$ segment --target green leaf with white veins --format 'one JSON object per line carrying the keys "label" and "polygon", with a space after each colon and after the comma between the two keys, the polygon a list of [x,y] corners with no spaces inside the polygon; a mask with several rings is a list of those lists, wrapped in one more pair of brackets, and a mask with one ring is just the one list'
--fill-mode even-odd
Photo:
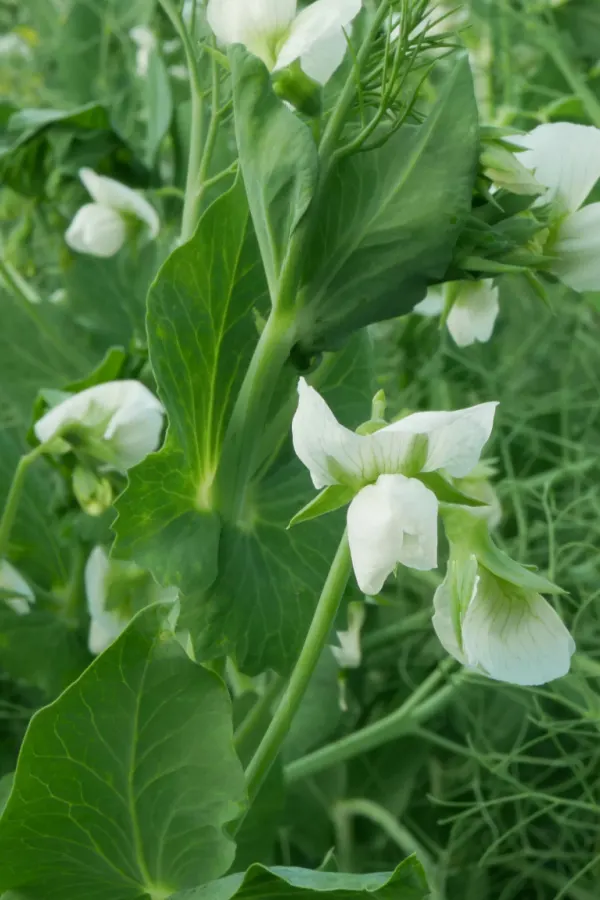
{"label": "green leaf with white veins", "polygon": [[413,856],[402,862],[393,873],[380,873],[368,875],[356,875],[316,871],[290,867],[275,867],[270,869],[259,865],[252,866],[247,872],[229,876],[194,890],[176,895],[173,900],[243,900],[265,900],[266,896],[272,900],[306,900],[319,894],[324,894],[327,900],[369,900],[426,900],[430,895],[422,868]]}
{"label": "green leaf with white veins", "polygon": [[370,323],[408,313],[425,294],[428,284],[442,280],[451,260],[455,243],[470,210],[478,153],[478,117],[468,59],[462,58],[445,80],[443,90],[424,122],[420,126],[404,125],[380,148],[343,158],[333,166],[322,194],[321,207],[313,213],[316,224],[306,260],[300,299],[306,324],[300,343],[307,351],[336,347],[344,335]]}
{"label": "green leaf with white veins", "polygon": [[172,635],[162,629],[167,606],[153,606],[140,613],[121,636],[55,703],[39,711],[31,722],[20,755],[12,792],[0,823],[0,892],[14,890],[24,900],[159,900],[224,874],[233,860],[234,844],[224,833],[224,826],[239,815],[245,799],[243,772],[233,748],[229,695],[219,677],[192,662]]}
{"label": "green leaf with white veins", "polygon": [[316,147],[309,128],[273,92],[270,74],[261,61],[249,54],[240,46],[234,46],[229,53],[232,71],[236,134],[240,162],[254,224],[264,264],[271,297],[275,302],[282,263],[290,238],[308,207],[316,185],[318,170]]}
{"label": "green leaf with white veins", "polygon": [[163,266],[149,294],[147,324],[150,357],[160,396],[168,412],[169,428],[166,445],[129,472],[129,485],[116,504],[118,515],[114,528],[117,534],[116,555],[131,558],[151,570],[162,585],[175,585],[188,592],[209,586],[216,574],[219,521],[213,505],[212,487],[230,409],[258,336],[252,310],[265,298],[266,286],[241,182],[207,209],[192,240],[175,251]]}

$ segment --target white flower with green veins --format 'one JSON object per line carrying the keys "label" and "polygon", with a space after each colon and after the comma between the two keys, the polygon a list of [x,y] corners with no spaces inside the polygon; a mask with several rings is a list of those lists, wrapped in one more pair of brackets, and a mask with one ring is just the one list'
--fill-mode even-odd
{"label": "white flower with green veins", "polygon": [[0,599],[18,615],[27,615],[30,611],[30,607],[35,601],[35,595],[27,582],[16,568],[10,564],[7,560],[0,560]]}
{"label": "white flower with green veins", "polygon": [[538,203],[551,204],[552,212],[549,237],[544,251],[555,258],[550,270],[566,285],[579,292],[600,290],[600,202],[585,205],[586,200],[600,178],[600,128],[569,123],[542,124],[528,134],[517,139],[526,149],[519,155],[520,162],[533,171],[537,181],[548,190]]}
{"label": "white flower with green veins", "polygon": [[262,60],[270,71],[279,71],[299,59],[302,69],[309,77],[322,84],[326,83],[343,61],[347,47],[344,29],[348,28],[361,9],[361,0],[318,0],[298,13],[296,0],[209,0],[207,11],[209,24],[218,40],[224,44],[240,43]]}
{"label": "white flower with green veins", "polygon": [[102,258],[112,257],[121,249],[127,238],[129,220],[141,222],[151,240],[157,237],[160,229],[160,221],[155,208],[137,192],[115,180],[98,174],[89,168],[84,168],[78,173],[93,202],[84,205],[78,210],[65,234],[65,241],[74,251]]}
{"label": "white flower with green veins", "polygon": [[359,587],[367,595],[378,594],[387,578],[399,564],[422,570],[434,569],[437,564],[437,536],[438,498],[419,477],[442,470],[450,476],[458,478],[468,475],[477,465],[483,448],[491,433],[497,403],[490,402],[454,412],[419,412],[367,434],[356,434],[339,423],[324,400],[304,379],[300,379],[298,407],[293,420],[292,431],[295,452],[309,471],[315,488],[339,485],[347,487],[350,504],[347,517],[348,536],[353,565]]}
{"label": "white flower with green veins", "polygon": [[484,343],[490,340],[499,312],[499,290],[492,278],[473,281],[459,281],[431,287],[423,300],[415,306],[413,311],[425,317],[442,315],[450,295],[451,305],[446,320],[448,331],[457,345],[462,348],[478,342]]}

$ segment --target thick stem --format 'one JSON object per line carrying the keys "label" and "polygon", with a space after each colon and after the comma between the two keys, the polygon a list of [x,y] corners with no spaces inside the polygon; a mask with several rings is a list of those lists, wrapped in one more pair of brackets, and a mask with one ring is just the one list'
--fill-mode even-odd
{"label": "thick stem", "polygon": [[288,358],[295,339],[295,332],[291,317],[280,314],[273,309],[260,337],[235,403],[227,430],[220,488],[221,501],[233,520],[238,520],[244,513],[247,487],[255,471],[261,447],[260,437],[263,433],[269,410],[270,403],[284,365]]}
{"label": "thick stem", "polygon": [[9,542],[12,529],[17,513],[28,469],[48,448],[47,444],[41,444],[29,453],[22,456],[19,461],[8,493],[0,525],[0,561],[5,557]]}
{"label": "thick stem", "polygon": [[200,200],[198,189],[198,178],[201,166],[203,149],[203,95],[193,43],[173,0],[158,0],[182,42],[190,75],[191,99],[190,145],[181,232],[181,241],[184,242],[190,239],[194,233],[198,221]]}
{"label": "thick stem", "polygon": [[445,706],[462,682],[464,675],[460,673],[448,684],[431,696],[431,692],[446,676],[456,662],[451,658],[445,658],[398,709],[376,722],[358,731],[313,752],[291,763],[286,769],[286,778],[288,782],[297,781],[366,752],[414,731],[420,723],[434,714]]}
{"label": "thick stem", "polygon": [[250,763],[246,772],[247,786],[250,803],[254,800],[264,780],[277,756],[303,698],[318,661],[327,641],[337,613],[351,570],[350,552],[346,533],[340,543],[324,586],[310,627],[304,644],[286,689],[269,727]]}

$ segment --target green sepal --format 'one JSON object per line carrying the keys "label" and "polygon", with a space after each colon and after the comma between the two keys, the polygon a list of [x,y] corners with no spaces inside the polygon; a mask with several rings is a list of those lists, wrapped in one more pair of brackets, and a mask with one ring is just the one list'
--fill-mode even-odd
{"label": "green sepal", "polygon": [[449,482],[441,475],[437,472],[431,472],[425,473],[423,472],[415,476],[419,480],[436,495],[437,499],[442,503],[480,508],[489,505],[484,502],[464,493]]}
{"label": "green sepal", "polygon": [[341,484],[335,484],[327,487],[323,490],[312,500],[301,509],[289,522],[288,529],[303,522],[306,522],[338,509],[350,502],[357,492],[351,487]]}

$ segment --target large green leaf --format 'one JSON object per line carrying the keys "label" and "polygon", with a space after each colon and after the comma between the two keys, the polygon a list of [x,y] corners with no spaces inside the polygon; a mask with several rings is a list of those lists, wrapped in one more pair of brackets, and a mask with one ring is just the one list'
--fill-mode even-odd
{"label": "large green leaf", "polygon": [[421,126],[404,125],[381,148],[344,158],[333,167],[314,218],[316,223],[312,243],[307,253],[301,304],[308,307],[302,342],[309,350],[336,346],[343,335],[372,322],[407,313],[424,295],[428,284],[442,279],[452,257],[453,247],[470,210],[478,149],[478,118],[470,69],[466,58],[460,60],[448,76],[438,100]]}
{"label": "large green leaf", "polygon": [[403,861],[394,872],[368,875],[356,875],[322,872],[290,867],[276,867],[269,869],[259,865],[252,866],[246,873],[232,875],[194,890],[178,894],[174,900],[263,900],[267,897],[271,900],[307,900],[317,894],[326,894],[328,900],[350,900],[370,897],[374,900],[427,900],[429,892],[421,865],[412,857]]}
{"label": "large green leaf", "polygon": [[0,823],[0,891],[15,890],[26,900],[157,900],[217,877],[227,870],[233,858],[235,845],[224,835],[223,826],[239,815],[244,799],[244,776],[233,749],[230,701],[221,679],[192,662],[171,634],[162,629],[167,607],[153,606],[139,614],[124,633],[55,703],[37,713],[30,724],[18,763],[14,787]]}
{"label": "large green leaf", "polygon": [[258,258],[242,183],[238,184],[208,209],[191,241],[175,251],[163,267],[148,297],[148,335],[150,356],[159,391],[169,416],[169,432],[165,447],[130,472],[130,484],[116,505],[119,516],[114,526],[118,538],[115,552],[149,567],[162,584],[174,584],[189,592],[210,584],[216,573],[216,554],[219,526],[211,493],[229,411],[258,335],[251,311],[265,295],[264,276]]}
{"label": "large green leaf", "polygon": [[257,235],[271,296],[275,302],[281,266],[292,235],[311,201],[317,179],[318,168],[316,147],[309,128],[273,92],[270,75],[261,61],[248,53],[240,46],[234,46],[230,51],[233,85],[236,135],[239,157],[255,229]]}

